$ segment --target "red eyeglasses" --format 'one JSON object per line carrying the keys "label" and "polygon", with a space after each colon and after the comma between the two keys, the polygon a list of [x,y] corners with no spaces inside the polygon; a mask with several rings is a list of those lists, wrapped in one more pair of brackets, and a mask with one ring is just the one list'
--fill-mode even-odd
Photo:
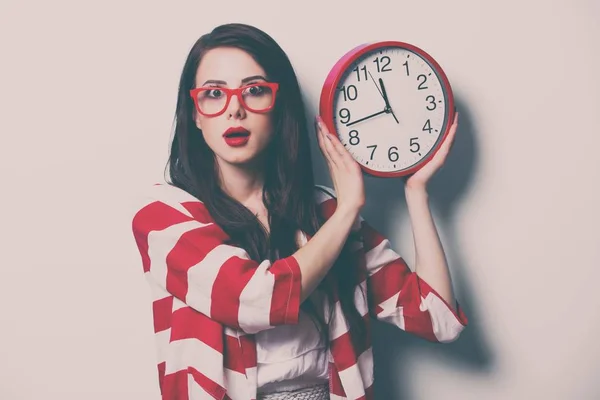
{"label": "red eyeglasses", "polygon": [[194,102],[197,111],[203,115],[211,117],[221,115],[227,108],[233,95],[236,95],[244,108],[252,112],[261,113],[267,112],[271,110],[275,103],[276,94],[280,84],[273,82],[259,82],[236,88],[217,87],[215,86],[201,87],[190,90],[190,95]]}

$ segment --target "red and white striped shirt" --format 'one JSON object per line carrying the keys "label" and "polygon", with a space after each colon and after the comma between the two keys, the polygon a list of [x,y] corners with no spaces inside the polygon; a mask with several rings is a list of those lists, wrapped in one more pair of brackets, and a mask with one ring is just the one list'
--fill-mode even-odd
{"label": "red and white striped shirt", "polygon": [[[229,244],[229,237],[213,220],[202,202],[188,193],[169,184],[162,183],[151,186],[149,196],[135,213],[132,222],[133,233],[141,256],[143,270],[151,289],[154,326],[158,359],[158,380],[163,400],[188,400],[209,399],[254,400],[257,396],[257,365],[255,333],[283,324],[297,324],[300,309],[301,271],[293,255],[272,262],[251,260],[244,249]],[[358,310],[364,317],[368,334],[353,342],[338,300],[331,310],[324,302],[323,309],[326,320],[333,314],[329,329],[329,382],[331,399],[373,399],[373,358],[369,318],[373,317],[430,341],[443,343],[455,340],[467,324],[467,319],[458,303],[455,312],[442,297],[415,273],[410,270],[405,262],[390,246],[390,242],[359,216],[352,229],[359,239],[353,249],[361,277],[357,283],[368,295],[365,299],[357,289],[355,301]],[[326,219],[332,215],[337,204],[331,188],[316,186],[315,200]],[[326,288],[337,298],[335,282],[330,273],[325,279]]]}

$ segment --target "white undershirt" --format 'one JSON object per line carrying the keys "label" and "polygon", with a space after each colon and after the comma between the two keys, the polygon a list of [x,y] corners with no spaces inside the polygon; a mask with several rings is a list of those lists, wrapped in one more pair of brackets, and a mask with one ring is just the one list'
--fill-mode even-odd
{"label": "white undershirt", "polygon": [[[281,325],[259,332],[255,336],[257,351],[257,367],[258,393],[264,393],[283,390],[292,390],[316,384],[328,382],[328,366],[327,353],[321,335],[311,317],[300,308],[298,324]],[[306,301],[312,301],[316,308],[321,308],[316,304],[322,304],[322,297],[316,289]],[[306,235],[300,232],[298,236],[300,247],[306,244],[307,240]]]}
{"label": "white undershirt", "polygon": [[291,390],[326,382],[328,381],[328,362],[324,344],[321,340],[320,334],[310,316],[300,309],[298,325],[281,325],[274,328],[256,333],[258,369],[257,367],[258,383],[258,392],[263,393],[282,390]]}

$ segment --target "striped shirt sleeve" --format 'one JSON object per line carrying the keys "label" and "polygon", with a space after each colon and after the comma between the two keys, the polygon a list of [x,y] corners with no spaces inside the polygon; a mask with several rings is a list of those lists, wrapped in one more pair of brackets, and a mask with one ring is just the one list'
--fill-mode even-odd
{"label": "striped shirt sleeve", "polygon": [[153,196],[135,212],[132,222],[133,235],[140,254],[144,273],[157,286],[195,310],[224,325],[250,333],[254,333],[284,324],[298,323],[301,286],[301,271],[295,258],[291,256],[271,262],[267,260],[259,261],[252,260],[244,249],[229,244],[229,237],[213,220],[202,203],[175,191],[180,189],[161,186],[155,193],[178,193],[177,196],[165,195]]}
{"label": "striped shirt sleeve", "polygon": [[[456,311],[424,280],[411,270],[403,258],[392,248],[389,240],[371,226],[363,217],[359,216],[354,224],[353,233],[358,233],[362,246],[364,261],[363,269],[366,273],[367,287],[370,314],[380,321],[394,325],[405,331],[434,342],[450,342],[456,340],[469,321],[457,300]],[[333,215],[337,201],[334,189],[320,185],[319,201],[325,215]]]}
{"label": "striped shirt sleeve", "polygon": [[433,342],[451,342],[457,339],[461,332],[466,326],[468,321],[460,305],[456,300],[456,311],[424,280],[418,276],[416,272],[411,271],[403,258],[391,248],[390,241],[371,226],[364,219],[360,218],[361,234],[364,243],[365,261],[367,272],[367,288],[371,313],[379,320],[396,326],[405,331],[416,335]]}

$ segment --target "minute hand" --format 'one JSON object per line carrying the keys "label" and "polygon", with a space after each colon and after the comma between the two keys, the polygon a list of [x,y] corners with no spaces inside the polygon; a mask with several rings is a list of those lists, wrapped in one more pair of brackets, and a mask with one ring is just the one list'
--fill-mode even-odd
{"label": "minute hand", "polygon": [[376,116],[387,112],[385,108],[384,110],[378,112],[365,117],[359,119],[352,122],[346,124],[346,126],[349,126],[365,120]]}

